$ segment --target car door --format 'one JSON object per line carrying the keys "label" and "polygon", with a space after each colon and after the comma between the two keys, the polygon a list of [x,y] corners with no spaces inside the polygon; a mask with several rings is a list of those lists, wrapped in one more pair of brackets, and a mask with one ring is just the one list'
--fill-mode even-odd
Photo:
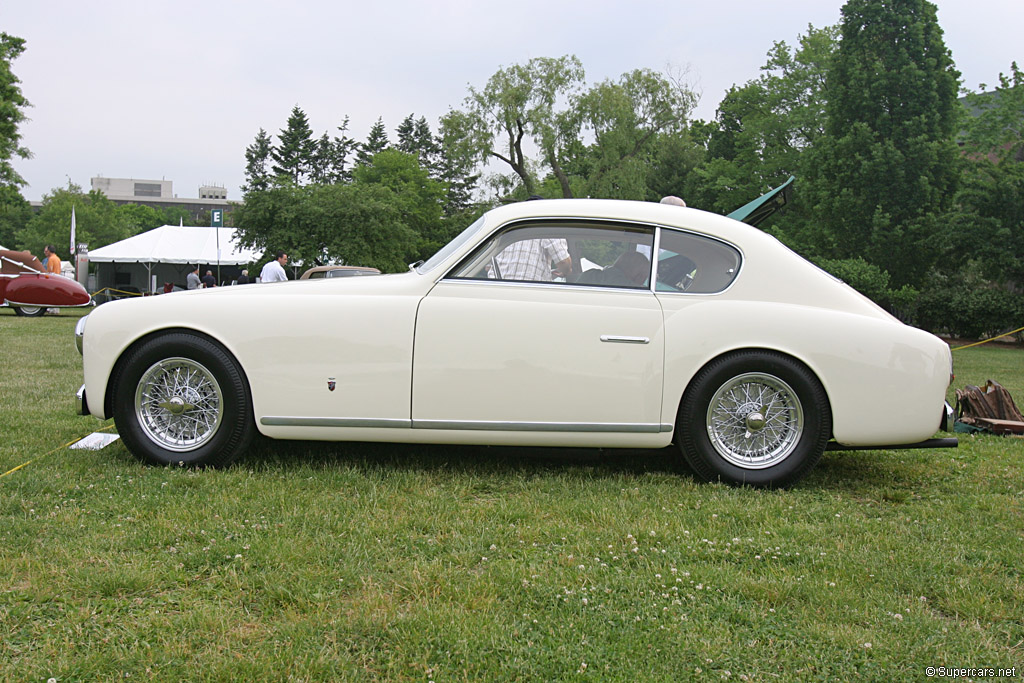
{"label": "car door", "polygon": [[[419,305],[414,344],[412,420],[415,428],[550,432],[613,432],[644,433],[668,431],[661,423],[661,409],[664,342],[662,309],[649,284],[653,229],[618,225],[586,224],[563,221],[530,222],[499,231],[439,281]],[[616,274],[616,266],[628,262],[635,267]],[[636,263],[646,263],[646,275]]]}

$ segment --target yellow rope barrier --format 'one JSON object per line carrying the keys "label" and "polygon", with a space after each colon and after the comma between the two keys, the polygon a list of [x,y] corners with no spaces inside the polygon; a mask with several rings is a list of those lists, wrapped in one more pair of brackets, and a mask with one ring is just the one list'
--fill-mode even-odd
{"label": "yellow rope barrier", "polygon": [[1015,330],[981,341],[951,349],[951,351],[956,351],[984,344],[1019,332],[1024,331],[1024,326]]}
{"label": "yellow rope barrier", "polygon": [[[78,438],[77,438],[65,444],[34,459],[28,461],[1,474],[0,473],[0,478],[5,477],[25,467],[35,461],[69,447],[74,444],[86,438],[94,432],[89,432],[91,433]],[[94,431],[98,432],[108,430],[114,428],[115,424],[112,424]]]}
{"label": "yellow rope barrier", "polygon": [[91,294],[94,297],[98,295],[108,291],[117,293],[129,296],[143,296],[143,293],[137,292],[128,292],[120,290],[111,287],[107,287]]}

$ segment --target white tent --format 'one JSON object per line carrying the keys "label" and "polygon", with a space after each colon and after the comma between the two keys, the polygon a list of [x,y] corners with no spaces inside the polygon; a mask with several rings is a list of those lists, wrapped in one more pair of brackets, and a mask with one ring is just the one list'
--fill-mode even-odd
{"label": "white tent", "polygon": [[[154,273],[159,281],[182,285],[189,265],[205,266],[216,271],[222,266],[226,266],[236,274],[239,267],[261,258],[262,252],[241,247],[237,241],[234,228],[222,228],[164,225],[113,244],[88,252],[89,262],[100,264],[115,264],[112,269],[97,269],[99,286],[154,291]],[[134,267],[124,267],[129,264],[140,264]]]}
{"label": "white tent", "polygon": [[239,265],[253,262],[260,258],[261,252],[244,248],[238,245],[234,228],[219,228],[164,225],[113,244],[89,252],[89,261],[96,263],[129,263],[206,264]]}

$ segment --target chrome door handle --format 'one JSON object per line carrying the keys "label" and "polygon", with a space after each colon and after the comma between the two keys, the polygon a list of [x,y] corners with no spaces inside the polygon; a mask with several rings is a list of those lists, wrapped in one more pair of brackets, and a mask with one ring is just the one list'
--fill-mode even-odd
{"label": "chrome door handle", "polygon": [[647,337],[623,336],[613,335],[600,335],[600,342],[614,343],[637,344],[648,344],[651,340]]}

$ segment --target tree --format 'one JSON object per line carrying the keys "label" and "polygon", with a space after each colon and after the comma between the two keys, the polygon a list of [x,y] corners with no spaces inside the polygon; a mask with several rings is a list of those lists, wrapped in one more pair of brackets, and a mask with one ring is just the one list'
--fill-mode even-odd
{"label": "tree", "polygon": [[961,141],[966,154],[961,185],[954,199],[954,209],[947,222],[950,228],[945,242],[949,247],[940,265],[946,273],[956,272],[962,281],[969,269],[975,277],[983,276],[992,284],[1024,290],[1024,76],[1013,62],[1010,75],[999,74],[999,85],[993,93],[969,93],[964,99],[967,109]]}
{"label": "tree", "polygon": [[420,237],[416,258],[427,258],[454,236],[442,221],[442,208],[446,193],[443,184],[429,177],[428,171],[419,164],[416,156],[393,149],[387,149],[376,154],[369,165],[357,167],[354,172],[354,185],[382,185],[393,193],[393,203],[401,214],[403,223],[414,231]]}
{"label": "tree", "polygon": [[440,146],[437,139],[433,134],[425,117],[414,119],[411,113],[402,122],[396,130],[397,141],[396,148],[400,151],[414,155],[418,158],[420,166],[433,174],[439,162]]}
{"label": "tree", "polygon": [[471,206],[473,194],[480,176],[476,171],[478,160],[478,150],[472,138],[472,119],[466,113],[453,110],[443,117],[440,124],[439,140],[440,156],[436,172],[437,178],[448,188],[443,207],[443,214],[447,217],[463,212]]}
{"label": "tree", "polygon": [[312,132],[305,114],[296,104],[287,121],[286,127],[279,132],[279,145],[271,150],[271,157],[274,161],[273,170],[276,175],[298,185],[307,177],[311,170],[316,144],[312,137]]}
{"label": "tree", "polygon": [[[838,27],[817,28],[808,25],[807,32],[798,37],[795,48],[782,41],[774,43],[759,77],[740,87],[731,88],[719,106],[707,143],[707,158],[688,181],[686,197],[694,206],[722,213],[731,211],[794,175],[801,179],[806,176],[807,153],[824,134],[826,97],[825,83],[838,40]],[[799,192],[787,212],[785,223],[787,230],[780,237],[805,253],[814,249],[795,234],[806,220],[808,209]]]}
{"label": "tree", "polygon": [[98,189],[83,194],[81,187],[70,183],[67,188],[58,188],[43,196],[42,207],[17,234],[17,248],[26,249],[38,254],[46,244],[65,245],[69,244],[71,212],[74,206],[76,217],[76,241],[88,244],[91,250],[128,238],[137,232],[137,228],[129,219],[131,212],[123,212]]}
{"label": "tree", "polygon": [[260,128],[254,142],[246,148],[245,155],[246,160],[245,181],[242,187],[243,193],[266,190],[269,186],[271,181],[271,175],[268,167],[273,151],[272,139],[263,128]]}
{"label": "tree", "polygon": [[19,124],[27,119],[23,110],[31,105],[23,95],[19,86],[20,81],[11,70],[11,63],[25,50],[25,40],[0,32],[0,187],[11,187],[18,188],[25,185],[25,180],[14,168],[11,162],[14,158],[27,159],[31,158],[31,152],[20,144],[21,136],[18,130]]}
{"label": "tree", "polygon": [[[650,157],[662,135],[682,135],[689,114],[696,102],[696,96],[685,86],[649,69],[638,69],[625,74],[616,82],[607,80],[594,86],[578,101],[579,124],[594,135],[595,143],[587,148],[587,195],[614,198],[646,199]],[[561,130],[565,136],[562,144],[566,145],[574,127],[565,117]]]}
{"label": "tree", "polygon": [[541,149],[543,161],[558,176],[561,161],[560,154],[564,146],[565,128],[572,121],[567,105],[582,86],[584,75],[582,64],[574,55],[558,58],[534,58],[524,65],[515,65],[501,69],[492,76],[481,91],[471,87],[465,102],[465,111],[452,111],[442,119],[442,128],[462,130],[466,135],[465,145],[474,152],[478,163],[496,159],[508,165],[529,196],[535,192],[537,182],[523,144],[529,134]]}
{"label": "tree", "polygon": [[24,199],[17,187],[9,185],[0,185],[0,244],[4,248],[12,249],[18,245],[16,234],[25,227],[33,215],[31,207],[28,201]]}
{"label": "tree", "polygon": [[937,21],[935,6],[926,0],[849,0],[842,9],[841,38],[827,81],[826,129],[810,160],[813,178],[812,192],[828,255],[839,258],[861,256],[891,274],[895,286],[919,284],[938,255],[937,225],[952,198],[957,178],[957,152],[953,137],[959,121],[957,100],[958,76]]}
{"label": "tree", "polygon": [[252,196],[235,211],[241,244],[269,252],[284,250],[294,259],[310,265],[333,262],[376,267],[384,271],[403,272],[417,251],[417,235],[404,221],[400,205],[393,191],[379,183],[363,184],[293,186],[289,184],[278,186]]}
{"label": "tree", "polygon": [[[965,149],[977,156],[983,156],[992,161],[1024,162],[1024,75],[1014,61],[1010,67],[1010,75],[999,73],[998,84],[994,92],[969,92],[963,100],[968,110],[965,118],[963,144]],[[985,86],[981,84],[980,89],[984,90]]]}
{"label": "tree", "polygon": [[314,183],[331,184],[347,182],[351,180],[351,170],[348,166],[349,157],[359,144],[346,134],[349,126],[349,117],[346,116],[341,126],[336,129],[342,134],[332,138],[325,132],[317,143],[313,154],[310,175],[310,181]]}
{"label": "tree", "polygon": [[362,166],[370,165],[374,156],[388,147],[389,143],[385,126],[382,118],[378,118],[377,122],[372,126],[366,142],[361,145],[357,154],[357,165]]}
{"label": "tree", "polygon": [[[117,212],[126,230],[132,234],[136,234],[168,224],[166,220],[167,216],[163,210],[139,204],[125,204],[117,207]],[[76,224],[77,222],[77,207],[76,209]]]}

